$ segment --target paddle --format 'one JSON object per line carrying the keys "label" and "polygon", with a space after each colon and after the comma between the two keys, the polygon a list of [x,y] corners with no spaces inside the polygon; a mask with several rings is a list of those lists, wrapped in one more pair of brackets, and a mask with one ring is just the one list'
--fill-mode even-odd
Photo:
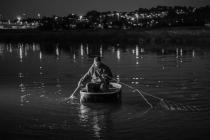
{"label": "paddle", "polygon": [[76,97],[74,95],[80,87],[80,85],[77,86],[77,87],[69,98],[71,99],[75,99]]}
{"label": "paddle", "polygon": [[76,94],[77,90],[79,89],[81,84],[81,80],[80,80],[77,87],[76,87],[74,91],[71,95],[72,96],[70,96],[66,98],[65,99],[64,101],[66,102],[72,99],[78,99],[73,95]]}

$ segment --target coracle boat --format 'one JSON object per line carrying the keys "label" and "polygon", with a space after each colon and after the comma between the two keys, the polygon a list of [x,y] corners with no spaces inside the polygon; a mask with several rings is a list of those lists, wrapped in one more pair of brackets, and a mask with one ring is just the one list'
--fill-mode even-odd
{"label": "coracle boat", "polygon": [[87,92],[87,90],[85,89],[81,89],[80,92],[80,102],[84,103],[89,102],[95,103],[114,102],[120,102],[121,100],[121,91],[122,85],[121,85],[117,83],[110,83],[109,89],[105,92]]}

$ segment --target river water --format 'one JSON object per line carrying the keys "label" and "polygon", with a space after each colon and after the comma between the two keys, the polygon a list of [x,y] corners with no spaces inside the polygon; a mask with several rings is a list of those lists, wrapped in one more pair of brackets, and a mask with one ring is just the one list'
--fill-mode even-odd
{"label": "river water", "polygon": [[[0,43],[0,109],[1,113],[0,122],[1,136],[10,139],[58,139],[88,139],[92,140],[96,139],[134,139],[193,139],[204,138],[210,136],[210,114],[209,110],[210,106],[210,50],[202,47],[180,46],[175,45],[167,46],[146,45],[140,44],[135,45],[115,44],[93,44],[81,43],[77,44],[65,43]],[[153,106],[152,109],[148,106],[138,92],[132,92],[132,90],[124,86],[122,90],[122,102],[119,104],[80,104],[79,100],[74,100],[68,103],[62,102],[64,98],[69,96],[75,89],[80,78],[88,69],[92,63],[94,56],[101,56],[104,63],[110,67],[115,76],[122,82],[155,96],[162,98],[167,101],[168,107],[163,107],[158,99],[144,95]]]}

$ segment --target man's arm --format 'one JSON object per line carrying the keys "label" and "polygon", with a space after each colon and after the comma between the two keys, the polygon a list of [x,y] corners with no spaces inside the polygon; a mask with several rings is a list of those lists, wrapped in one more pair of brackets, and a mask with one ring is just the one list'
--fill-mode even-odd
{"label": "man's arm", "polygon": [[106,66],[104,74],[104,78],[108,80],[110,80],[114,77],[113,76],[111,69],[107,66]]}
{"label": "man's arm", "polygon": [[91,78],[91,76],[92,66],[91,66],[88,71],[80,80],[78,84],[81,85],[82,84],[87,80],[89,79],[87,78]]}
{"label": "man's arm", "polygon": [[110,79],[109,79],[110,81],[113,77],[113,75],[111,70],[108,66],[108,70],[106,71],[108,71],[108,75]]}

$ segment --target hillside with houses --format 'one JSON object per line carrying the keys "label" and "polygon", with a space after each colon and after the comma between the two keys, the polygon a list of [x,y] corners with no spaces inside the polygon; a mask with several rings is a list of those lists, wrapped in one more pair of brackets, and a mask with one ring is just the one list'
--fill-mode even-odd
{"label": "hillside with houses", "polygon": [[42,16],[38,13],[37,17],[32,17],[34,18],[23,16],[17,16],[16,19],[5,19],[0,15],[0,29],[28,29],[51,30],[65,30],[88,29],[125,29],[123,30],[132,29],[157,28],[164,27],[169,27],[192,26],[205,26],[210,27],[210,6],[200,7],[201,8],[174,6],[176,7],[158,6],[157,7],[148,9],[144,8],[140,8],[136,10],[128,12],[121,12],[113,11],[101,12],[93,10],[88,12],[83,15],[74,14],[72,13],[67,16],[62,17],[54,15],[50,17]]}

